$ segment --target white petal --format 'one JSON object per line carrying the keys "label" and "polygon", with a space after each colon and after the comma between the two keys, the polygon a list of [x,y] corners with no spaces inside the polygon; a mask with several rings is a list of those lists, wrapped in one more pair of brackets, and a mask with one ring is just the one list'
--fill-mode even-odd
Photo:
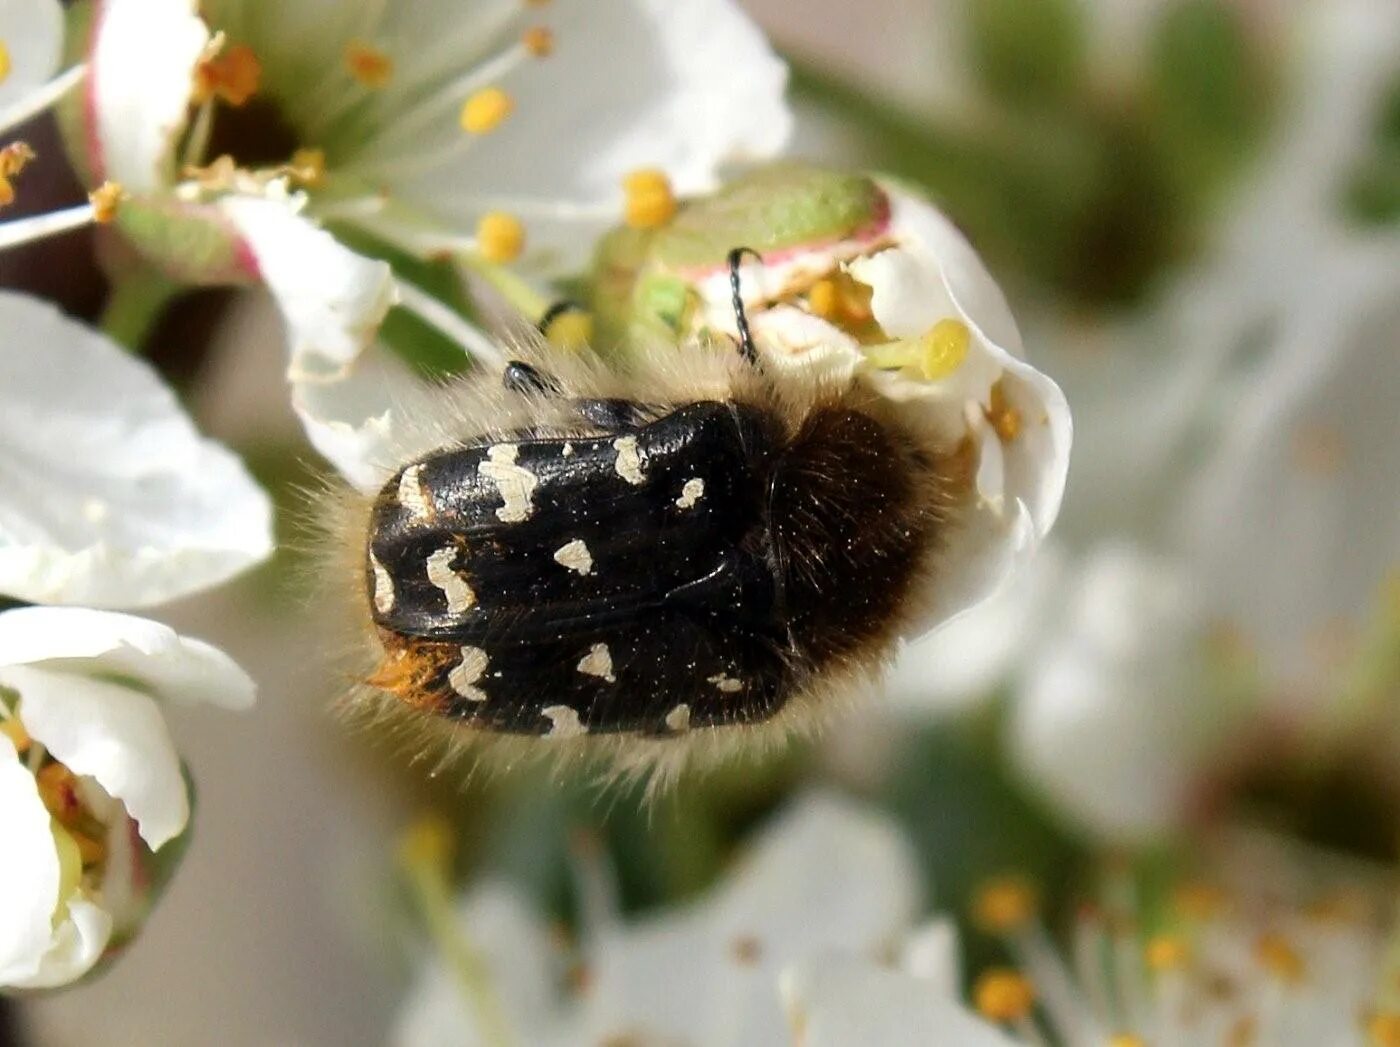
{"label": "white petal", "polygon": [[87,112],[96,125],[89,128],[89,139],[97,154],[90,159],[95,176],[120,182],[130,193],[154,190],[169,181],[173,144],[185,123],[194,70],[209,39],[209,31],[198,16],[196,0],[105,0],[93,7],[96,20],[89,62]]}
{"label": "white petal", "polygon": [[38,970],[30,977],[12,982],[18,988],[52,988],[70,984],[88,972],[102,958],[112,934],[113,922],[111,915],[99,905],[77,893],[69,900],[65,917],[53,933],[52,945],[41,960]]}
{"label": "white petal", "polygon": [[879,967],[869,961],[843,956],[832,956],[796,964],[782,973],[782,993],[794,1032],[793,1041],[808,1047],[847,1047],[858,1044],[906,1047],[1010,1047],[1015,1042],[995,1027],[978,1018],[951,997],[935,992],[923,980]]}
{"label": "white petal", "polygon": [[256,692],[252,680],[223,652],[200,640],[184,637],[165,625],[136,616],[78,608],[29,607],[10,610],[0,614],[0,666],[27,665],[56,671],[132,679],[162,700],[180,703],[207,703],[234,711],[250,708]]}
{"label": "white petal", "polygon": [[1383,603],[1387,581],[1400,566],[1400,412],[1396,408],[1400,361],[1395,334],[1400,321],[1400,251],[1357,250],[1316,256],[1312,287],[1280,316],[1268,356],[1232,405],[1229,427],[1186,500],[1182,532],[1185,549],[1201,567],[1204,594],[1214,612],[1240,631],[1280,699],[1293,699],[1301,716],[1327,712],[1329,704],[1320,700],[1344,685],[1348,653]]}
{"label": "white petal", "polygon": [[0,668],[0,682],[20,692],[19,715],[27,731],[76,774],[90,776],[125,806],[147,843],[155,850],[182,832],[189,819],[189,802],[179,757],[156,700],[123,684],[48,668],[8,666]]}
{"label": "white petal", "polygon": [[[950,538],[926,622],[934,625],[972,607],[994,593],[1034,552],[1058,515],[1067,475],[1072,428],[1066,399],[1053,381],[1019,358],[1020,337],[1003,295],[967,241],[934,206],[887,185],[891,203],[890,228],[898,246],[851,264],[852,274],[872,288],[872,308],[882,327],[896,337],[918,337],[943,318],[959,318],[974,334],[967,359],[951,377],[934,383],[911,381],[895,373],[875,372],[869,381],[885,395],[925,405],[931,419],[956,439],[971,431],[979,445],[978,497]],[[1008,404],[1021,415],[1020,432],[1002,444],[980,415],[997,380]]]}
{"label": "white petal", "polygon": [[957,925],[951,917],[937,917],[908,935],[902,945],[900,967],[903,971],[925,983],[931,991],[951,999],[956,999],[962,990],[962,972],[961,949]]}
{"label": "white petal", "polygon": [[1063,552],[1052,543],[1048,544],[994,595],[902,649],[883,688],[895,710],[921,716],[959,712],[988,697],[997,686],[1003,684],[1039,639],[1059,594],[1065,568]]}
{"label": "white petal", "polygon": [[33,977],[53,939],[52,919],[59,901],[60,865],[50,827],[50,816],[39,795],[34,777],[20,761],[13,745],[6,736],[0,734],[0,837],[4,842],[4,860],[0,862],[0,987],[13,986]]}
{"label": "white petal", "polygon": [[340,379],[331,382],[292,379],[292,403],[313,445],[351,484],[364,491],[374,491],[394,468],[413,457],[414,434],[420,427],[413,421],[430,409],[426,402],[428,385],[389,350],[375,346],[361,355]]}
{"label": "white petal", "polygon": [[258,274],[276,299],[288,326],[292,353],[289,374],[293,379],[332,380],[343,375],[362,350],[372,342],[396,295],[389,264],[359,256],[295,211],[292,201],[233,195],[220,201],[218,206],[237,227],[257,265]]}
{"label": "white petal", "polygon": [[916,913],[921,897],[918,868],[909,847],[891,823],[844,800],[816,794],[800,801],[763,834],[738,867],[719,887],[697,902],[618,931],[600,943],[590,965],[596,981],[586,1003],[592,1011],[590,1030],[601,1035],[631,1028],[699,1043],[784,1043],[784,1022],[773,985],[783,964],[813,952],[835,949],[868,954],[894,942]]}
{"label": "white petal", "polygon": [[[621,217],[621,176],[636,167],[662,167],[682,193],[713,189],[723,165],[773,156],[790,135],[791,117],[782,99],[787,71],[738,5],[728,0],[560,0],[542,17],[554,30],[557,47],[549,59],[523,64],[503,82],[516,99],[516,112],[502,128],[466,149],[457,121],[460,93],[447,91],[427,128],[394,117],[361,156],[371,181],[389,180],[393,192],[445,215],[468,234],[491,197],[556,202],[581,208],[588,219],[527,217],[531,244],[565,267],[586,261],[592,232]],[[391,165],[417,153],[442,158],[419,171],[394,179]],[[439,28],[456,21],[458,4],[439,2]],[[407,46],[430,47],[432,40],[404,41]],[[407,117],[423,110],[419,101]]]}
{"label": "white petal", "polygon": [[1178,823],[1200,782],[1208,756],[1218,747],[1239,710],[1219,707],[1205,690],[1203,617],[1180,567],[1125,545],[1101,548],[1084,567],[1060,627],[1048,637],[1031,666],[1013,711],[1012,743],[1022,768],[1037,786],[1081,824],[1110,837],[1134,840],[1152,836]]}
{"label": "white petal", "polygon": [[4,45],[11,63],[8,75],[0,83],[0,110],[19,100],[24,94],[48,80],[58,68],[62,52],[64,22],[63,9],[57,0],[0,0],[0,42]]}
{"label": "white petal", "polygon": [[217,443],[201,437],[170,392],[150,367],[88,328],[64,318],[49,304],[14,293],[0,293],[0,321],[11,344],[0,361],[0,591],[27,601],[139,606],[162,602],[217,584],[265,558],[272,551],[271,503],[234,455]]}

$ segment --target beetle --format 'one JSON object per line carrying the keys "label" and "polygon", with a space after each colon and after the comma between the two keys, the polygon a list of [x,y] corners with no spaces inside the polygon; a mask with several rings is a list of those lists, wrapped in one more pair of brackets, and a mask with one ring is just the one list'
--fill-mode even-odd
{"label": "beetle", "polygon": [[363,522],[363,594],[378,660],[366,683],[422,716],[478,737],[529,739],[647,753],[646,763],[704,740],[715,753],[732,741],[767,743],[818,719],[859,678],[877,676],[900,634],[916,619],[945,534],[967,484],[968,461],[903,406],[854,381],[764,368],[749,331],[739,281],[743,247],[727,256],[738,338],[638,353],[626,365],[526,351],[499,370],[467,377],[465,417],[478,429],[401,465],[373,498]]}

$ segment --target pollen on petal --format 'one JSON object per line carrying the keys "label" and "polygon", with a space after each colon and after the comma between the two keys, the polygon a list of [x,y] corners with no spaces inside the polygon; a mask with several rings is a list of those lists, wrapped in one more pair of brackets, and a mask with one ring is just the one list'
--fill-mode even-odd
{"label": "pollen on petal", "polygon": [[89,194],[89,200],[93,207],[93,220],[99,224],[107,224],[114,220],[126,195],[124,188],[119,183],[107,181]]}
{"label": "pollen on petal", "polygon": [[364,87],[374,90],[381,89],[388,85],[393,76],[394,68],[392,59],[383,51],[361,41],[352,41],[345,47],[344,60],[346,68],[351,77]]}
{"label": "pollen on petal", "polygon": [[931,382],[950,376],[960,367],[967,357],[971,340],[969,328],[959,319],[944,319],[937,322],[922,338],[923,351],[920,367],[924,377]]}
{"label": "pollen on petal", "polygon": [[531,55],[537,58],[545,58],[552,54],[554,49],[554,34],[550,29],[544,26],[533,26],[526,30],[522,37],[522,44]]}
{"label": "pollen on petal", "polygon": [[252,48],[238,43],[202,60],[195,70],[194,96],[196,101],[203,102],[215,97],[236,108],[243,105],[258,91],[262,73],[261,63]]}
{"label": "pollen on petal", "polygon": [[498,87],[488,87],[476,92],[467,98],[460,111],[460,124],[463,130],[469,133],[478,135],[490,133],[496,129],[509,117],[514,107],[514,101],[510,94]]}
{"label": "pollen on petal", "polygon": [[504,212],[488,212],[482,216],[477,225],[476,238],[479,253],[488,261],[501,264],[512,262],[521,255],[525,242],[525,229],[519,218]]}
{"label": "pollen on petal", "polygon": [[658,228],[669,222],[677,210],[677,201],[668,178],[665,173],[657,169],[641,169],[628,174],[622,182],[625,195],[625,222],[633,228],[642,229]]}

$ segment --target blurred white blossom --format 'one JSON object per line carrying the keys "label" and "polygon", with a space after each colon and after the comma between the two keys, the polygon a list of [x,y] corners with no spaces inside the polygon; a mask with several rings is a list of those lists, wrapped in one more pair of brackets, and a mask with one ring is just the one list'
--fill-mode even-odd
{"label": "blurred white blossom", "polygon": [[832,796],[812,795],[798,801],[759,836],[725,880],[694,901],[634,922],[623,922],[615,912],[606,871],[596,868],[584,875],[583,926],[574,994],[561,1000],[555,987],[565,959],[538,916],[505,885],[484,885],[465,897],[456,910],[462,939],[477,954],[480,982],[465,991],[460,971],[439,957],[422,972],[397,1022],[392,1041],[404,1047],[492,1042],[486,1025],[494,1022],[516,1041],[538,1045],[616,1042],[734,1045],[784,1042],[786,1025],[778,991],[778,971],[804,956],[834,951],[872,958],[899,944],[922,905],[919,876],[912,852],[893,825],[879,816]]}
{"label": "blurred white blossom", "polygon": [[0,834],[6,839],[5,860],[0,866],[0,988],[27,989],[61,986],[84,976],[108,953],[134,936],[174,868],[190,816],[190,799],[180,760],[164,721],[161,704],[206,703],[233,710],[249,708],[254,698],[253,684],[231,659],[205,642],[182,637],[164,625],[127,615],[76,608],[32,608],[0,612]]}
{"label": "blurred white blossom", "polygon": [[50,305],[14,292],[0,292],[0,320],[10,344],[0,354],[0,593],[26,601],[131,608],[164,602],[217,584],[267,558],[273,549],[271,502],[232,452],[200,435],[171,392],[151,368],[94,331],[68,319]]}

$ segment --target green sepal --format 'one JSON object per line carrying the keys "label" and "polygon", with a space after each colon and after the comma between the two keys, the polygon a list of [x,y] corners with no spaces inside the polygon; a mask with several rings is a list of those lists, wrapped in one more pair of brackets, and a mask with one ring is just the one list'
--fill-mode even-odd
{"label": "green sepal", "polygon": [[233,285],[254,283],[257,279],[256,269],[236,228],[216,207],[185,202],[169,196],[134,196],[123,201],[110,227],[153,268],[175,283],[199,286]]}

